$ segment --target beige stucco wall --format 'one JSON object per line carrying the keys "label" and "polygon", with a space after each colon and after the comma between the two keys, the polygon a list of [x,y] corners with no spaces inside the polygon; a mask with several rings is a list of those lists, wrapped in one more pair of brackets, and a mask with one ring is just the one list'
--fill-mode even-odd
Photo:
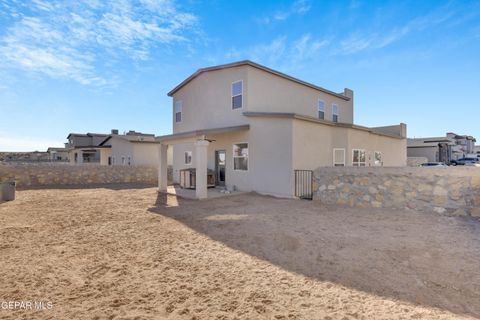
{"label": "beige stucco wall", "polygon": [[[174,94],[171,105],[173,126],[173,133],[177,133],[202,129],[224,127],[247,124],[248,120],[241,114],[246,110],[246,103],[249,92],[245,90],[248,82],[247,75],[247,70],[245,66],[232,68],[202,73]],[[231,83],[239,80],[243,80],[244,95],[243,98],[243,108],[233,110],[231,104]],[[179,124],[175,122],[175,101],[182,100],[182,120]]]}
{"label": "beige stucco wall", "polygon": [[355,129],[336,127],[295,119],[293,122],[293,165],[295,169],[301,169],[312,170],[324,166],[333,166],[333,148],[345,149],[345,162],[346,166],[352,166],[352,149],[366,149],[366,166],[373,166],[373,155],[375,151],[381,152],[384,166],[406,166],[406,139],[398,139],[380,135],[373,134],[365,131]]}
{"label": "beige stucco wall", "polygon": [[[215,150],[226,150],[226,186],[230,189],[234,186],[239,191],[253,191],[276,196],[291,197],[293,193],[293,172],[291,147],[292,149],[292,123],[291,119],[265,118],[251,119],[250,130],[218,135],[211,135],[208,139],[213,139],[208,148],[208,169],[215,170]],[[173,179],[175,183],[179,183],[179,170],[186,168],[195,167],[196,150],[192,142],[173,145]],[[249,160],[248,171],[239,171],[233,170],[233,143],[249,143]],[[192,151],[192,165],[184,165],[184,151]]]}
{"label": "beige stucco wall", "polygon": [[128,163],[128,157],[130,157],[130,161],[132,165],[133,159],[133,144],[121,138],[113,137],[108,141],[111,146],[112,165],[122,165],[122,157],[126,158],[125,159],[125,165],[129,164]]}
{"label": "beige stucco wall", "polygon": [[292,81],[266,72],[253,67],[248,66],[248,84],[247,88],[248,96],[248,111],[263,112],[273,112],[296,113],[302,115],[318,118],[318,99],[325,101],[325,120],[332,121],[332,103],[338,104],[339,110],[339,122],[349,123],[353,123],[353,100],[348,101]]}
{"label": "beige stucco wall", "polygon": [[407,149],[407,155],[410,157],[423,157],[427,158],[429,162],[434,162],[438,161],[438,152],[439,148],[437,147],[420,147],[422,148],[416,147],[410,147],[408,148]]}
{"label": "beige stucco wall", "polygon": [[[231,68],[202,73],[187,84],[174,94],[171,107],[172,113],[173,133],[185,132],[202,129],[216,128],[248,124],[248,119],[241,114],[246,111],[263,112],[283,112],[299,114],[318,118],[318,99],[325,101],[325,120],[332,121],[332,103],[338,104],[339,110],[339,122],[353,123],[353,99],[348,101],[324,92],[297,83],[250,66],[241,66]],[[231,106],[231,84],[239,80],[243,80],[243,107],[233,110]],[[180,123],[175,122],[175,101],[182,101],[182,119]]]}
{"label": "beige stucco wall", "polygon": [[293,195],[293,188],[292,139],[292,120],[279,118],[252,118],[250,126],[251,145],[250,156],[250,175],[252,190],[263,194],[267,194],[275,196],[290,197]]}
{"label": "beige stucco wall", "polygon": [[147,143],[132,143],[133,147],[133,162],[132,164],[136,165],[140,165],[153,166],[157,165],[159,160],[159,144]]}
{"label": "beige stucco wall", "polygon": [[[233,144],[244,142],[249,143],[249,153],[251,148],[250,144],[249,131],[240,131],[219,135],[213,135],[209,136],[209,139],[214,140],[209,144],[207,152],[207,165],[208,169],[215,170],[215,150],[225,150],[226,154],[226,187],[231,189],[234,185],[236,189],[243,191],[252,191],[250,176],[250,158],[249,161],[249,171],[237,171],[233,170]],[[173,183],[179,183],[179,170],[187,168],[195,168],[196,154],[194,143],[195,139],[192,139],[192,141],[187,143],[176,144],[172,146],[173,152]],[[186,165],[184,159],[184,155],[186,151],[192,151],[192,161],[191,165]]]}
{"label": "beige stucco wall", "polygon": [[125,157],[125,165],[128,165],[128,159],[130,156],[130,165],[151,166],[157,166],[159,161],[159,144],[151,143],[146,143],[130,142],[122,138],[113,136],[108,142],[111,146],[111,150],[112,162],[114,157],[115,159],[113,165],[122,165],[122,157]]}

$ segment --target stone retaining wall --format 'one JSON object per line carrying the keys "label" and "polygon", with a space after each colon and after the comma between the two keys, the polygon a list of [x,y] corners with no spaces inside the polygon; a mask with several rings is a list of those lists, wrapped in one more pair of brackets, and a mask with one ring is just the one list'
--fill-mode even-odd
{"label": "stone retaining wall", "polygon": [[474,167],[442,167],[438,168],[430,167],[379,168],[365,167],[327,167],[314,170],[314,199],[327,204],[345,205],[355,207],[379,207],[433,211],[443,214],[480,217],[480,168]]}
{"label": "stone retaining wall", "polygon": [[123,183],[134,183],[157,184],[158,179],[157,168],[152,167],[134,166],[117,166],[83,165],[59,165],[55,166],[49,165],[32,165],[24,164],[22,165],[0,165],[0,182],[15,179],[19,188],[58,185],[79,185],[100,184]]}

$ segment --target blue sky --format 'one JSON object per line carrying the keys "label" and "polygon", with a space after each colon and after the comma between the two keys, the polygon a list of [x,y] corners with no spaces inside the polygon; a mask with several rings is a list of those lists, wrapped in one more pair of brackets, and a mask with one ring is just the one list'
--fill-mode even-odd
{"label": "blue sky", "polygon": [[480,1],[307,1],[191,1],[120,0],[109,2],[100,0],[58,1],[34,0],[30,1],[0,0],[0,150],[42,150],[49,146],[61,146],[69,132],[109,132],[113,127],[125,132],[130,129],[159,135],[171,133],[171,100],[166,93],[198,68],[240,60],[249,59],[339,93],[346,87],[355,90],[355,122],[369,127],[407,122],[409,137],[439,136],[448,131],[480,136]]}

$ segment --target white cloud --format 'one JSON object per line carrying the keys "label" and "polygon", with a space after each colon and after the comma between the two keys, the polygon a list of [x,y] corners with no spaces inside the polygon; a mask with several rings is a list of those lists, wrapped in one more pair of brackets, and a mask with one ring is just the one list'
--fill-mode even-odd
{"label": "white cloud", "polygon": [[337,53],[348,55],[367,50],[381,49],[397,41],[414,32],[420,32],[426,29],[437,26],[454,17],[457,13],[446,6],[425,16],[419,17],[412,20],[400,27],[394,28],[388,31],[364,33],[357,32],[340,41],[340,48]]}
{"label": "white cloud", "polygon": [[[22,3],[15,6],[13,2],[5,6],[14,22],[5,31],[0,39],[0,68],[15,68],[47,75],[54,78],[68,78],[83,84],[101,85],[109,81],[97,73],[96,68],[106,61],[112,61],[119,57],[136,60],[147,60],[150,56],[150,52],[167,45],[189,42],[189,32],[193,32],[197,22],[197,16],[179,10],[172,1],[143,0],[139,3],[132,0],[122,0],[107,2],[88,0],[81,2],[36,0],[28,7]],[[18,12],[27,12],[30,14],[23,13],[18,16]]]}
{"label": "white cloud", "polygon": [[278,37],[267,43],[258,44],[244,50],[234,49],[228,52],[226,56],[227,59],[249,59],[270,66],[280,68],[287,70],[298,67],[303,64],[317,57],[320,53],[322,49],[329,45],[329,40],[322,40],[313,38],[310,34],[303,34],[300,38],[289,41],[289,39],[285,36]]}
{"label": "white cloud", "polygon": [[263,17],[260,21],[261,23],[268,24],[272,22],[279,21],[283,21],[294,15],[301,15],[307,13],[311,9],[311,5],[309,0],[295,0],[289,7],[283,10],[279,10],[270,15]]}

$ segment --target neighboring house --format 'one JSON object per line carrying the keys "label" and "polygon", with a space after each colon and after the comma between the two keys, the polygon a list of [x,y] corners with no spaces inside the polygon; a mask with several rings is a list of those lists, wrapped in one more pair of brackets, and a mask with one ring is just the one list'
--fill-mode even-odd
{"label": "neighboring house", "polygon": [[47,150],[48,155],[49,153],[49,160],[53,162],[67,162],[69,161],[68,154],[69,152],[67,148],[66,147],[64,148],[50,147]]}
{"label": "neighboring house", "polygon": [[172,97],[173,134],[156,138],[161,142],[159,177],[159,190],[167,190],[167,161],[168,145],[173,146],[173,180],[178,183],[181,169],[196,168],[196,196],[204,199],[207,195],[207,169],[215,171],[216,184],[228,188],[274,195],[292,197],[294,193],[294,169],[312,170],[322,166],[406,166],[406,124],[385,127],[369,128],[353,124],[353,91],[346,89],[341,93],[336,93],[249,61],[234,63],[201,69],[193,74],[167,94]]}
{"label": "neighboring house", "polygon": [[159,156],[158,148],[159,144],[155,139],[155,134],[144,134],[139,132],[131,131],[128,132],[124,135],[118,135],[118,132],[113,131],[114,133],[110,135],[98,145],[101,147],[108,147],[109,152],[105,155],[108,157],[107,163],[110,165],[133,165],[158,166]]}
{"label": "neighboring house", "polygon": [[445,137],[416,138],[407,140],[407,157],[423,157],[427,158],[429,162],[443,162],[448,164],[452,160],[456,160],[470,154],[475,153],[474,149],[476,140],[474,137],[466,135],[458,135],[454,133],[447,133]]}
{"label": "neighboring house", "polygon": [[480,145],[476,145],[474,148],[474,153],[479,154],[480,154]]}
{"label": "neighboring house", "polygon": [[[101,164],[106,165],[105,159],[109,156],[106,155],[108,154],[107,149],[110,147],[100,147],[99,144],[109,136],[106,134],[88,133],[84,134],[74,133],[70,133],[67,137],[66,149],[68,150],[68,157],[71,164],[81,164],[86,163]],[[101,163],[102,153],[104,161]]]}
{"label": "neighboring house", "polygon": [[103,165],[136,165],[157,166],[159,159],[158,144],[154,134],[146,134],[132,130],[123,135],[119,135],[118,130],[113,129],[109,135],[105,134],[94,134],[90,133],[84,134],[71,134],[66,138],[70,141],[66,144],[69,151],[70,162],[74,164],[87,163],[91,163]]}
{"label": "neighboring house", "polygon": [[452,148],[452,159],[456,159],[455,160],[468,155],[469,154],[473,154],[476,140],[473,136],[465,135],[459,135],[451,132],[446,134],[448,139],[449,138],[454,140],[456,145]]}

